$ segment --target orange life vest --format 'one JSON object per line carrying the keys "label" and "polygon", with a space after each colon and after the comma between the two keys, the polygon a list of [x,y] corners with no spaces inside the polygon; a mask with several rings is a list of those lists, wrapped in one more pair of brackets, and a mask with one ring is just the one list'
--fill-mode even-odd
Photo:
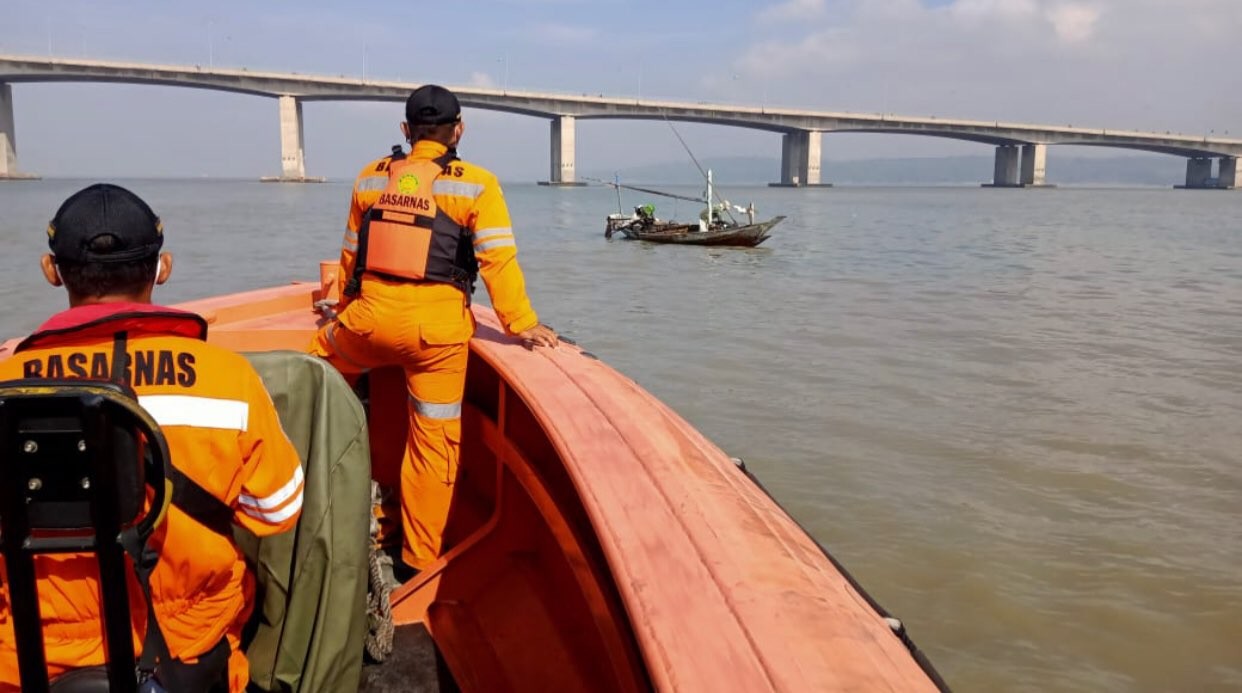
{"label": "orange life vest", "polygon": [[366,214],[359,232],[358,251],[353,277],[344,290],[348,296],[356,295],[360,289],[362,275],[367,272],[389,279],[401,281],[449,283],[456,286],[468,294],[472,293],[478,266],[474,253],[469,229],[460,225],[438,208],[434,195],[435,182],[449,163],[457,158],[451,149],[443,156],[433,159],[406,159],[404,155],[394,154],[388,169],[388,182],[377,202]]}

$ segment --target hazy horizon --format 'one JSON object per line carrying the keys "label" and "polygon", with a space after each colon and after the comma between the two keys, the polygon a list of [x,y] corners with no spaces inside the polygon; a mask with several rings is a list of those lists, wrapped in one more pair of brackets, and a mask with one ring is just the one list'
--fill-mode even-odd
{"label": "hazy horizon", "polygon": [[[823,160],[824,182],[840,186],[867,187],[972,187],[987,181],[993,161],[989,155],[968,155],[901,158]],[[1138,153],[1108,157],[1070,156],[1057,157],[1050,167],[1048,182],[1061,187],[1105,187],[1166,188],[1177,182],[1183,166],[1176,158],[1155,154]],[[701,176],[687,157],[653,163],[610,169],[587,170],[579,173],[579,181],[585,184],[602,184],[619,177],[623,182],[680,186],[701,185]],[[701,165],[715,170],[717,185],[739,187],[764,186],[779,179],[779,157],[715,157],[701,159]],[[40,177],[51,180],[93,180],[101,178],[116,181],[180,180],[185,181],[259,181],[258,177],[230,174],[111,175],[53,174]],[[500,177],[504,185],[536,185],[542,178],[521,178]],[[354,176],[325,176],[326,183],[350,183]]]}

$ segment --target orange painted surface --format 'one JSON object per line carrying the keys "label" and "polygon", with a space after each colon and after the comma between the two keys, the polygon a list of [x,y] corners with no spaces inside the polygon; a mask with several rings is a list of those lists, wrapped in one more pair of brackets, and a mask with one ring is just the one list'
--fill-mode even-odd
{"label": "orange painted surface", "polygon": [[[937,689],[906,648],[804,531],[717,448],[676,414],[624,376],[571,345],[530,351],[505,335],[490,309],[475,307],[479,329],[472,343],[463,426],[462,467],[446,537],[446,555],[393,595],[398,623],[425,622],[463,690],[558,690],[921,691]],[[319,285],[300,284],[182,304],[211,319],[210,340],[239,350],[304,349],[315,328]],[[395,432],[374,417],[375,471],[390,475],[399,446],[382,443]]]}

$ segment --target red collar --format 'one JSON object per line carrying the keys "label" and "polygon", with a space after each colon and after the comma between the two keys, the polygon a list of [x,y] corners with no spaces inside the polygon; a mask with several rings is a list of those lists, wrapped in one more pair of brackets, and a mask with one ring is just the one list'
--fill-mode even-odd
{"label": "red collar", "polygon": [[64,341],[96,338],[109,339],[123,331],[131,338],[138,336],[180,336],[202,340],[206,339],[207,323],[200,315],[184,311],[150,304],[121,302],[78,306],[54,315],[15,348],[15,353],[39,346],[50,346]]}

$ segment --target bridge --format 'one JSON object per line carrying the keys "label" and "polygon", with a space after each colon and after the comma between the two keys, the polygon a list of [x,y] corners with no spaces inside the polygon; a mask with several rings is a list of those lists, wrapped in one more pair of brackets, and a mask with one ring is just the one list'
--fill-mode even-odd
{"label": "bridge", "polygon": [[[1045,167],[1048,145],[1091,145],[1162,153],[1187,158],[1185,188],[1236,188],[1242,184],[1242,140],[1177,134],[878,114],[864,114],[566,94],[451,86],[464,107],[494,110],[550,120],[550,185],[575,185],[575,123],[581,119],[669,120],[733,126],[782,134],[781,180],[773,186],[821,186],[821,140],[824,133],[861,132],[931,136],[984,143],[995,147],[995,164],[990,187],[1036,187],[1046,185]],[[11,84],[38,82],[100,82],[165,85],[225,91],[277,99],[281,137],[281,181],[311,181],[306,175],[302,129],[302,103],[310,101],[402,101],[420,84],[300,74],[94,60],[0,55],[0,179],[24,177],[18,167]]]}

